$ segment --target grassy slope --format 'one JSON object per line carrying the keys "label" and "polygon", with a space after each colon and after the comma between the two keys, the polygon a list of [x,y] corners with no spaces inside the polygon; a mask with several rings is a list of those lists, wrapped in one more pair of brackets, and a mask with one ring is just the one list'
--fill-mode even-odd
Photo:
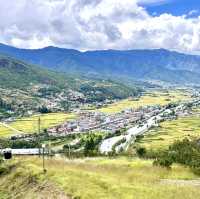
{"label": "grassy slope", "polygon": [[[34,191],[34,184],[40,184],[47,183],[65,192],[65,195],[70,195],[74,197],[84,199],[89,199],[93,198],[98,199],[135,199],[133,198],[142,199],[175,199],[173,198],[189,199],[198,198],[200,193],[199,187],[192,184],[187,184],[188,180],[199,178],[185,168],[176,164],[171,170],[152,166],[152,161],[133,159],[127,159],[123,158],[117,159],[105,159],[105,158],[93,160],[81,160],[67,161],[51,159],[46,162],[48,171],[45,175],[41,173],[42,160],[38,158],[23,158],[23,159],[16,160],[22,163],[10,174],[1,178],[0,185],[1,192],[3,190],[5,195],[9,193],[4,190],[11,191],[10,193],[18,192],[18,198],[22,199],[24,198],[29,199],[30,193],[38,193],[37,186],[35,187],[36,191]],[[163,182],[163,179],[170,179],[173,181],[177,182],[177,185]],[[179,180],[185,180],[185,185],[179,185]],[[26,191],[28,194],[25,198]],[[12,180],[13,184],[9,184]],[[23,188],[26,186],[27,190]]]}
{"label": "grassy slope", "polygon": [[[47,128],[60,124],[67,120],[73,119],[76,117],[75,114],[59,113],[48,113],[50,114],[37,115],[26,118],[23,118],[15,122],[10,123],[9,125],[14,128],[20,131],[22,131],[26,133],[36,133],[38,130],[38,119],[40,115],[41,121],[41,130]],[[7,137],[16,134],[16,133],[9,129],[0,125],[0,137]]]}
{"label": "grassy slope", "polygon": [[160,127],[150,130],[140,142],[139,145],[141,145],[149,149],[155,150],[160,149],[165,149],[176,140],[181,140],[185,138],[199,137],[200,135],[200,122],[199,124],[200,119],[198,113],[200,113],[200,109],[196,110],[195,109],[195,114],[191,116],[180,118],[176,120],[170,121],[166,121],[160,124]]}
{"label": "grassy slope", "polygon": [[138,108],[142,106],[155,105],[165,105],[169,103],[174,102],[190,99],[189,94],[188,92],[178,91],[170,91],[169,92],[163,91],[151,93],[146,94],[139,99],[138,101],[130,100],[126,99],[113,104],[109,105],[106,107],[99,109],[101,111],[105,113],[114,113],[119,112],[125,109],[130,108]]}
{"label": "grassy slope", "polygon": [[2,56],[0,53],[0,83],[1,87],[10,88],[22,88],[27,86],[31,84],[36,84],[40,83],[42,84],[59,85],[57,86],[63,85],[66,81],[66,76],[62,75],[62,74],[46,70],[47,69],[39,68],[40,67],[30,65],[10,57]]}
{"label": "grassy slope", "polygon": [[72,198],[66,195],[61,189],[54,184],[44,179],[44,176],[41,171],[29,167],[29,165],[24,165],[25,162],[19,162],[15,161],[6,165],[11,165],[12,169],[8,169],[11,170],[6,174],[1,175],[0,186],[0,199],[47,199],[45,198],[52,199],[56,199],[54,198],[63,199],[68,199]]}

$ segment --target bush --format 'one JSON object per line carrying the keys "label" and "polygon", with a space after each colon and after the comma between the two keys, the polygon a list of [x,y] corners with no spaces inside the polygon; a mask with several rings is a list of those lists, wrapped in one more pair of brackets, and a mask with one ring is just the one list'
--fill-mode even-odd
{"label": "bush", "polygon": [[165,152],[158,154],[157,155],[156,159],[153,164],[156,165],[158,165],[166,167],[170,167],[173,163],[177,163],[185,165],[190,167],[194,173],[199,174],[200,176],[200,145],[199,140],[191,140],[185,139],[181,141],[176,141],[171,145],[170,145],[168,150]]}
{"label": "bush", "polygon": [[138,148],[137,147],[136,152],[139,157],[145,157],[146,153],[147,153],[146,148],[142,147]]}
{"label": "bush", "polygon": [[153,165],[158,166],[169,168],[172,166],[173,162],[169,157],[164,158],[158,159],[153,162]]}
{"label": "bush", "polygon": [[111,151],[107,153],[109,154],[107,154],[109,158],[113,158],[117,156],[116,151],[114,150]]}
{"label": "bush", "polygon": [[3,162],[3,159],[4,158],[0,157],[0,166]]}
{"label": "bush", "polygon": [[100,142],[101,144],[102,139],[103,139],[101,135],[97,135],[91,134],[92,135],[88,135],[84,141],[84,152],[85,156],[94,156],[98,154],[98,149]]}

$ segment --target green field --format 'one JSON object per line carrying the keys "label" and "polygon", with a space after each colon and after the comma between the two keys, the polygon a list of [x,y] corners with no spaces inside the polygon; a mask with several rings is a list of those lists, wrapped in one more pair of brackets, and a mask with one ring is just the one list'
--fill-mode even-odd
{"label": "green field", "polygon": [[[9,123],[9,127],[10,126],[20,131],[27,133],[34,133],[38,132],[38,120],[40,116],[41,122],[41,130],[45,129],[46,128],[52,127],[61,123],[62,123],[67,120],[74,119],[76,118],[75,114],[59,113],[48,113],[50,114],[37,115],[20,119],[14,122]],[[0,137],[8,137],[17,133],[1,125],[0,126]]]}
{"label": "green field", "polygon": [[168,104],[172,102],[183,101],[191,99],[190,94],[189,92],[180,90],[177,90],[173,91],[159,91],[151,93],[147,93],[143,96],[138,99],[128,99],[122,100],[113,104],[107,106],[100,109],[99,110],[99,111],[110,114],[120,112],[123,110],[130,108],[138,108],[144,106],[160,105],[164,105]]}
{"label": "green field", "polygon": [[140,146],[143,146],[149,149],[155,150],[160,149],[165,149],[176,140],[181,140],[185,138],[190,138],[199,137],[200,135],[200,118],[198,115],[194,114],[195,115],[179,118],[177,120],[169,121],[162,122],[159,127],[153,129],[149,131],[139,143]]}
{"label": "green field", "polygon": [[146,160],[142,160],[135,158],[130,159],[126,158],[110,159],[103,158],[91,159],[75,159],[77,160],[50,159],[46,161],[47,174],[42,174],[42,159],[34,157],[22,157],[14,161],[19,163],[9,174],[0,176],[0,198],[27,199],[47,198],[52,199],[70,199],[74,198],[89,199],[169,199],[190,199],[199,198],[200,194],[200,189],[196,184],[200,183],[198,176],[194,175],[189,169],[176,164],[170,169],[161,168],[152,166],[152,161]]}

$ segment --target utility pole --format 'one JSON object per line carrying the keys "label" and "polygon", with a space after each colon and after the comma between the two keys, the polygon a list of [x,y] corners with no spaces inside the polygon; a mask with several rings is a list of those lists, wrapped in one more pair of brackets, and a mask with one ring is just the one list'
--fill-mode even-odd
{"label": "utility pole", "polygon": [[42,145],[43,153],[42,151],[43,157],[43,171],[45,174],[47,170],[45,168],[45,156],[44,158],[45,154],[45,144]]}
{"label": "utility pole", "polygon": [[38,134],[40,134],[41,130],[41,118],[39,116],[38,121]]}
{"label": "utility pole", "polygon": [[41,154],[40,149],[40,145],[39,147],[40,143],[40,139],[39,138],[41,130],[41,119],[39,115],[38,122],[38,130],[37,141],[39,149],[39,158],[40,156],[40,152]]}
{"label": "utility pole", "polygon": [[71,148],[70,150],[70,144],[68,144],[68,149],[69,147],[68,152],[69,160],[70,158],[70,154],[71,156],[70,152]]}

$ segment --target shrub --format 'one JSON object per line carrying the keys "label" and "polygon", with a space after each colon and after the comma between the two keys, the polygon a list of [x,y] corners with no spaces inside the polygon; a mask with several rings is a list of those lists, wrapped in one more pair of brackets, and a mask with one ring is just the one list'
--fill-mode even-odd
{"label": "shrub", "polygon": [[167,158],[162,158],[158,159],[153,162],[153,165],[158,166],[169,168],[172,166],[173,162],[169,157],[165,157]]}
{"label": "shrub", "polygon": [[9,169],[5,167],[1,166],[0,167],[0,175],[1,175],[5,174],[9,172]]}
{"label": "shrub", "polygon": [[140,147],[136,149],[136,152],[139,157],[145,157],[146,153],[147,153],[146,148],[142,147]]}
{"label": "shrub", "polygon": [[157,155],[156,159],[153,164],[156,165],[164,166],[165,167],[169,167],[174,163],[179,163],[190,167],[194,173],[199,174],[200,176],[200,149],[199,140],[191,140],[185,139],[181,141],[176,141],[171,145],[170,145],[168,150],[165,152],[158,154]]}

